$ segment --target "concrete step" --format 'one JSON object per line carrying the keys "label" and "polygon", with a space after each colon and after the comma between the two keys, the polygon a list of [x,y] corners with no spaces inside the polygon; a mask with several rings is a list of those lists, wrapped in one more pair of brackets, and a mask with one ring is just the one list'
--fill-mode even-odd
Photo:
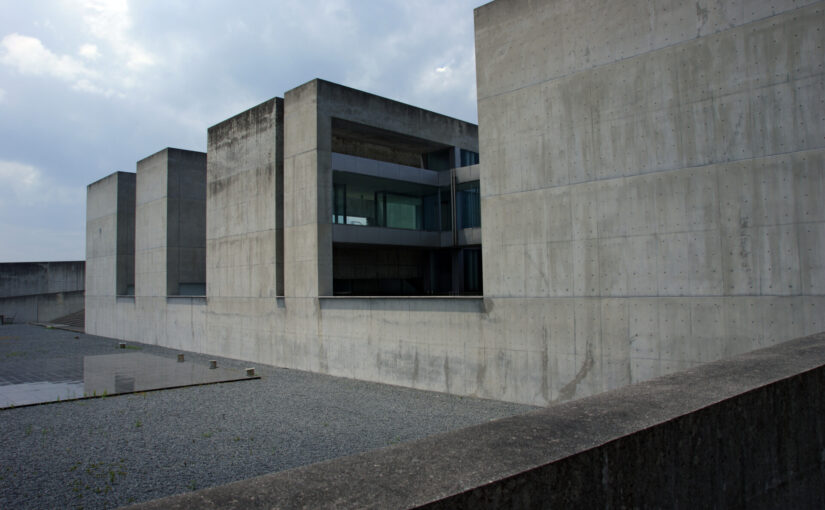
{"label": "concrete step", "polygon": [[49,321],[49,324],[65,326],[69,329],[84,331],[85,327],[85,309],[74,313],[61,317]]}

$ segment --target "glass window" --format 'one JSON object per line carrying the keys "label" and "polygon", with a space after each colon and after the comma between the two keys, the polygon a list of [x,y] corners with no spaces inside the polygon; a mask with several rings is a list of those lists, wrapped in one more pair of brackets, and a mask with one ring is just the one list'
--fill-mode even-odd
{"label": "glass window", "polygon": [[438,230],[439,207],[437,188],[430,186],[335,171],[333,186],[333,212],[332,223],[337,224],[383,227],[416,230]]}
{"label": "glass window", "polygon": [[481,226],[480,199],[480,184],[478,180],[460,184],[456,188],[457,211],[459,228],[477,228]]}
{"label": "glass window", "polygon": [[441,171],[448,170],[453,167],[451,160],[452,149],[448,148],[428,153],[424,155],[425,168],[430,170]]}
{"label": "glass window", "polygon": [[474,165],[479,163],[479,153],[463,149],[460,149],[460,166],[462,167]]}
{"label": "glass window", "polygon": [[346,224],[346,186],[343,184],[334,184],[333,199],[333,224]]}
{"label": "glass window", "polygon": [[417,197],[386,193],[386,227],[403,229],[422,230],[422,220],[421,216],[422,208],[422,197]]}
{"label": "glass window", "polygon": [[452,229],[451,191],[449,187],[444,187],[440,189],[441,231],[446,232],[453,230]]}
{"label": "glass window", "polygon": [[423,196],[423,229],[427,231],[436,231],[440,230],[439,217],[439,194],[436,193]]}
{"label": "glass window", "polygon": [[482,281],[481,248],[468,248],[463,250],[464,264],[464,282],[465,292],[470,293],[482,293]]}

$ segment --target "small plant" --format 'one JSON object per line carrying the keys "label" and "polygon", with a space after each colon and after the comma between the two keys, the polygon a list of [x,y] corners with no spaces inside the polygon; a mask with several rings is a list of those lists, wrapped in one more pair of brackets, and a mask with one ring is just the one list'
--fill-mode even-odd
{"label": "small plant", "polygon": [[140,420],[137,420],[135,424],[135,427],[138,428],[142,427],[143,424],[142,423]]}
{"label": "small plant", "polygon": [[212,437],[213,433],[211,432],[203,432],[202,435],[204,438],[208,438]]}
{"label": "small plant", "polygon": [[25,432],[25,436],[29,437],[32,433],[32,425],[30,424],[26,426]]}

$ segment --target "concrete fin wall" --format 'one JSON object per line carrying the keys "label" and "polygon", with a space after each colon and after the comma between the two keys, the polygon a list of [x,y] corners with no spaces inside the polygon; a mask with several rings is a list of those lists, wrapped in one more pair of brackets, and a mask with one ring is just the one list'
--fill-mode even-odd
{"label": "concrete fin wall", "polygon": [[284,328],[283,307],[278,305],[284,292],[284,132],[284,107],[282,98],[273,98],[208,129],[207,170],[207,288],[208,299],[204,340],[200,347],[206,352],[264,363],[275,364],[271,353]]}
{"label": "concrete fin wall", "polygon": [[283,99],[274,98],[208,129],[207,194],[208,295],[218,297],[274,297],[283,294],[283,120]]}
{"label": "concrete fin wall", "polygon": [[125,293],[125,288],[134,270],[134,241],[136,177],[135,173],[117,172],[87,186],[86,235],[86,279],[85,284],[86,306],[85,328],[90,333],[121,338],[115,322],[115,296],[119,293]]}
{"label": "concrete fin wall", "polygon": [[135,294],[141,296],[165,297],[169,295],[179,295],[179,283],[204,283],[206,278],[206,154],[178,149],[168,148],[137,162],[136,221],[136,271]]}

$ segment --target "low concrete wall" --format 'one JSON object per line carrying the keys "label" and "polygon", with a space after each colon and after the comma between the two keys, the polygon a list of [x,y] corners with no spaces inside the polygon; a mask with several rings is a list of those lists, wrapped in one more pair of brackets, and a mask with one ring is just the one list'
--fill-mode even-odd
{"label": "low concrete wall", "polygon": [[672,507],[825,508],[825,419],[825,332],[588,398],[553,406],[547,409],[396,446],[133,506],[137,508],[445,508]]}
{"label": "low concrete wall", "polygon": [[85,261],[68,261],[64,262],[36,262],[0,263],[0,315],[13,316],[15,322],[46,321],[82,310],[84,306]]}
{"label": "low concrete wall", "polygon": [[30,322],[44,322],[82,310],[85,302],[83,289],[78,291],[52,293],[0,298],[0,315],[13,318],[16,323]]}
{"label": "low concrete wall", "polygon": [[79,291],[84,290],[85,278],[85,261],[69,261],[65,262],[34,262],[0,263],[0,298],[64,292]]}

